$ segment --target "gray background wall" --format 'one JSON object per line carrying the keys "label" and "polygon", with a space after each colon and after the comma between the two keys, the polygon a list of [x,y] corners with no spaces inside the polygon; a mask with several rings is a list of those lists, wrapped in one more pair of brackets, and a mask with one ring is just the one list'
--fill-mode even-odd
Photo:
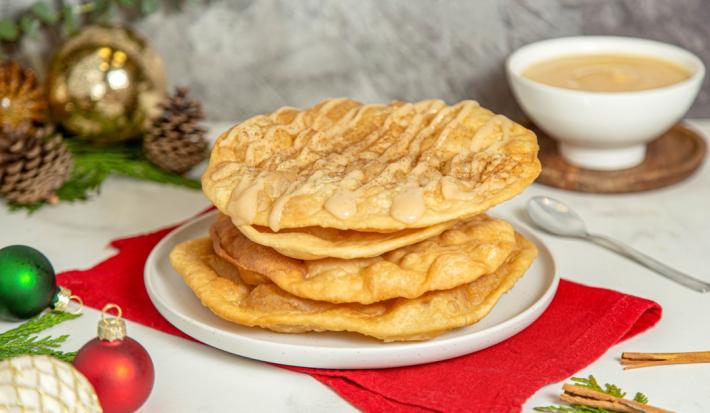
{"label": "gray background wall", "polygon": [[[236,120],[285,105],[306,106],[326,97],[348,96],[365,101],[411,100],[441,98],[449,102],[472,98],[493,109],[519,119],[521,114],[510,93],[503,71],[504,58],[515,48],[538,39],[577,34],[615,34],[639,36],[675,43],[696,53],[706,62],[710,62],[710,1],[706,0],[406,0],[232,0],[213,0],[205,4],[186,6],[180,11],[165,9],[134,24],[156,47],[165,60],[170,84],[190,84],[195,95],[202,99],[209,117],[216,120]],[[689,117],[710,117],[710,89],[707,82]],[[0,0],[0,15],[5,16],[25,8],[31,0]],[[44,50],[32,43],[22,46],[38,62]]]}

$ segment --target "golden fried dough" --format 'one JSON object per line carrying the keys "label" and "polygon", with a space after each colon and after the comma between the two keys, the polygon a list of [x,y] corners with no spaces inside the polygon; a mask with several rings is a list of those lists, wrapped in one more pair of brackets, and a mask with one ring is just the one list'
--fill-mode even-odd
{"label": "golden fried dough", "polygon": [[398,297],[415,298],[428,291],[450,289],[473,281],[481,276],[492,272],[499,267],[515,246],[515,234],[511,225],[504,221],[481,215],[459,223],[438,235],[418,243],[396,249],[377,257],[349,259],[328,258],[305,261],[283,256],[271,248],[252,242],[236,229],[228,217],[219,214],[210,231],[217,252],[221,257],[250,272],[264,275],[284,290],[299,297],[334,303],[354,302],[368,304]]}
{"label": "golden fried dough", "polygon": [[470,101],[466,101],[450,106],[439,100],[429,100],[416,103],[364,104],[348,99],[324,100],[310,109],[282,108],[271,114],[255,116],[235,126],[221,135],[213,148],[208,168],[202,178],[203,189],[208,198],[237,225],[269,226],[274,232],[286,228],[323,227],[378,232],[427,227],[449,221],[474,216],[517,194],[534,180],[540,172],[537,138],[531,131]]}
{"label": "golden fried dough", "polygon": [[215,254],[209,237],[185,242],[177,246],[170,255],[172,265],[205,306],[221,318],[238,324],[261,327],[280,332],[295,333],[311,331],[350,331],[388,341],[423,340],[431,338],[451,329],[473,324],[487,315],[503,293],[509,290],[528,268],[537,253],[535,246],[517,234],[517,245],[515,249],[495,272],[484,276],[471,283],[449,290],[430,292],[414,299],[400,298],[368,305],[354,304],[332,304],[300,298],[283,291],[273,284],[260,284],[255,287],[249,286],[242,281],[237,268]]}
{"label": "golden fried dough", "polygon": [[341,230],[333,228],[313,227],[294,229],[284,229],[276,233],[265,227],[245,225],[237,227],[241,233],[255,243],[269,247],[286,256],[304,260],[315,260],[329,257],[334,258],[346,259],[374,257],[404,246],[413,244],[439,234],[454,225],[455,221],[450,221],[423,228],[413,228],[392,232],[383,233],[377,232],[365,232],[350,230]]}

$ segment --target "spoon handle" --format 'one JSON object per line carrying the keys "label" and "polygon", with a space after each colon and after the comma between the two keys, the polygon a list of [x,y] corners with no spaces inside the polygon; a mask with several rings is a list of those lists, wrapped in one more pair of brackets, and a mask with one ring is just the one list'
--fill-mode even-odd
{"label": "spoon handle", "polygon": [[706,292],[710,291],[710,283],[704,282],[668,266],[629,246],[609,238],[601,235],[590,234],[586,237],[596,244],[618,253],[625,257],[629,258],[669,279],[698,292]]}

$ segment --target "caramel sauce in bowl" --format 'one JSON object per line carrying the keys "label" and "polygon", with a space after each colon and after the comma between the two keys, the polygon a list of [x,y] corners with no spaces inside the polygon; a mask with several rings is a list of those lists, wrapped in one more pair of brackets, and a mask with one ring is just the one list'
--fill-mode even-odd
{"label": "caramel sauce in bowl", "polygon": [[528,117],[540,128],[558,141],[561,154],[570,162],[584,168],[600,170],[612,170],[630,168],[644,160],[646,144],[662,134],[681,119],[695,100],[705,74],[705,69],[701,60],[690,52],[673,45],[637,38],[600,36],[581,36],[546,40],[525,46],[510,55],[506,63],[506,71],[514,96]]}
{"label": "caramel sauce in bowl", "polygon": [[654,89],[668,86],[688,79],[691,74],[688,69],[671,61],[641,55],[621,54],[583,54],[563,56],[555,58],[531,65],[523,71],[522,75],[527,78],[540,83],[561,88],[593,92],[627,92]]}

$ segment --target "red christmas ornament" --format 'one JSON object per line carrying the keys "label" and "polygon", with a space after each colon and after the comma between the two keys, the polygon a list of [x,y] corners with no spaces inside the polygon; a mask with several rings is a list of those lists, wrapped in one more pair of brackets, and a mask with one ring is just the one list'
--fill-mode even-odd
{"label": "red christmas ornament", "polygon": [[[98,325],[98,337],[85,344],[79,351],[74,361],[74,365],[93,385],[105,413],[130,413],[136,411],[147,399],[152,389],[154,382],[154,367],[150,356],[142,345],[126,335],[126,328],[120,307],[114,304],[107,304],[102,311],[102,318]],[[117,310],[117,315],[114,319],[106,317],[108,311],[113,308]]]}

